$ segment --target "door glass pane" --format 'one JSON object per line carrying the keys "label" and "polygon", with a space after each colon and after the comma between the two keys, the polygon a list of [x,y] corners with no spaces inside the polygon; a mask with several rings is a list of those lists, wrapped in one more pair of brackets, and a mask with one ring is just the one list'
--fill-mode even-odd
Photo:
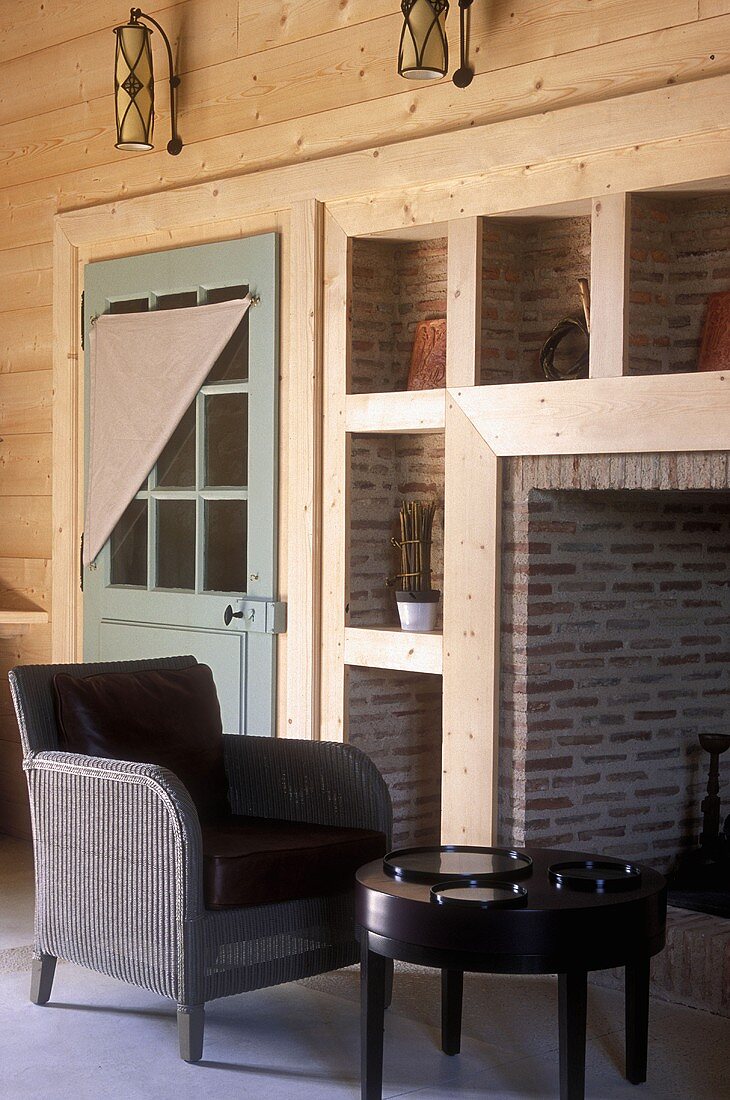
{"label": "door glass pane", "polygon": [[167,294],[160,294],[156,296],[156,309],[162,310],[193,307],[197,305],[197,290],[179,292]]}
{"label": "door glass pane", "polygon": [[212,500],[205,502],[205,570],[204,587],[206,591],[246,592],[247,576],[247,502],[238,500]]}
{"label": "door glass pane", "polygon": [[195,500],[159,500],[157,506],[157,587],[193,590],[195,583]]}
{"label": "door glass pane", "polygon": [[195,488],[195,462],[196,458],[195,435],[196,421],[195,400],[186,411],[183,417],[161,454],[157,464],[157,486],[173,488]]}
{"label": "door glass pane", "polygon": [[112,585],[121,585],[147,587],[147,501],[135,499],[129,505],[112,532],[110,546],[110,581]]}
{"label": "door glass pane", "polygon": [[124,301],[115,301],[109,303],[109,312],[112,314],[123,314],[143,312],[147,312],[149,304],[146,296],[145,298],[132,299]]}
{"label": "door glass pane", "polygon": [[205,484],[210,487],[239,487],[247,485],[248,465],[248,393],[207,396],[205,400],[206,441]]}
{"label": "door glass pane", "polygon": [[[249,316],[247,312],[208,375],[206,383],[217,381],[244,381],[248,379],[249,325]],[[205,300],[209,303],[234,300],[245,297],[249,290],[248,286],[238,286],[208,289]]]}

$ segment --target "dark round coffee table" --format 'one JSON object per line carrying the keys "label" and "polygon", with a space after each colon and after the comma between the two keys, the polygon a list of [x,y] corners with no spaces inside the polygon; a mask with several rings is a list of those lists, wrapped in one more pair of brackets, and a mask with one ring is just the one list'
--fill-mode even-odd
{"label": "dark round coffee table", "polygon": [[550,865],[560,862],[603,858],[582,853],[530,848],[520,850],[534,861],[529,873],[515,881],[527,889],[527,904],[520,908],[480,909],[436,905],[431,901],[429,884],[403,882],[385,873],[381,860],[365,865],[357,874],[357,919],[362,935],[361,987],[362,995],[362,1100],[381,1100],[384,1014],[388,974],[395,959],[442,969],[442,1051],[457,1055],[460,1048],[463,973],[558,974],[559,1027],[561,1100],[583,1100],[585,1089],[585,1038],[588,971],[626,967],[626,1078],[635,1085],[646,1080],[650,958],[665,946],[666,884],[662,875],[642,865],[640,885],[621,892],[595,892],[557,884],[548,875]]}

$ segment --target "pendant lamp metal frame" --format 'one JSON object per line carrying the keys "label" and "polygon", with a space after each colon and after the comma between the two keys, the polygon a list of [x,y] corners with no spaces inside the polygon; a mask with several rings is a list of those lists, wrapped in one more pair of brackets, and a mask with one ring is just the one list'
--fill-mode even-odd
{"label": "pendant lamp metal frame", "polygon": [[[160,33],[166,48],[169,74],[171,138],[167,145],[167,152],[174,156],[179,154],[184,146],[177,130],[177,89],[181,82],[180,78],[175,72],[171,43],[164,29],[158,21],[138,8],[131,8],[130,13],[130,19],[128,24],[114,28],[119,41],[121,37],[119,32],[123,31],[125,26],[143,26],[151,34],[145,23],[152,24]],[[149,141],[154,123],[154,76],[151,85],[151,104],[147,135]],[[117,148],[125,146],[120,146],[121,132],[121,123],[117,115]],[[115,92],[118,91],[118,75],[115,79]],[[130,71],[134,76],[134,67]]]}
{"label": "pendant lamp metal frame", "polygon": [[[399,46],[398,63],[398,74],[409,79],[423,79],[444,77],[448,70],[448,43],[444,28],[444,23],[449,7],[449,0],[402,0],[401,7],[404,19]],[[424,65],[424,60],[427,50],[433,46],[432,35],[437,35],[443,56],[443,63],[438,68]],[[417,5],[427,4],[432,12],[432,17],[424,33],[415,25],[411,17]],[[414,64],[405,65],[406,46],[414,59]]]}

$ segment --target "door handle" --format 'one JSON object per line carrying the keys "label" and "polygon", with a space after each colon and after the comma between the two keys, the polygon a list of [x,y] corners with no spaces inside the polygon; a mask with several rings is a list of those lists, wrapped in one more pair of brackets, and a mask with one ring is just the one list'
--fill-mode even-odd
{"label": "door handle", "polygon": [[232,606],[229,604],[225,609],[223,617],[226,626],[230,625],[233,618],[244,618],[244,612],[240,611],[234,612]]}

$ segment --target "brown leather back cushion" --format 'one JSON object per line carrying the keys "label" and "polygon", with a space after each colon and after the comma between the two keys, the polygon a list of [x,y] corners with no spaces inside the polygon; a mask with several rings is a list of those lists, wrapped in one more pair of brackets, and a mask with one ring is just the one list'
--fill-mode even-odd
{"label": "brown leather back cushion", "polygon": [[229,814],[228,785],[224,764],[222,728],[218,698],[210,667],[198,664],[186,669],[95,674],[84,678],[58,673],[54,678],[61,748],[67,751],[106,758],[155,764],[171,770],[188,789],[202,821],[213,821]]}

